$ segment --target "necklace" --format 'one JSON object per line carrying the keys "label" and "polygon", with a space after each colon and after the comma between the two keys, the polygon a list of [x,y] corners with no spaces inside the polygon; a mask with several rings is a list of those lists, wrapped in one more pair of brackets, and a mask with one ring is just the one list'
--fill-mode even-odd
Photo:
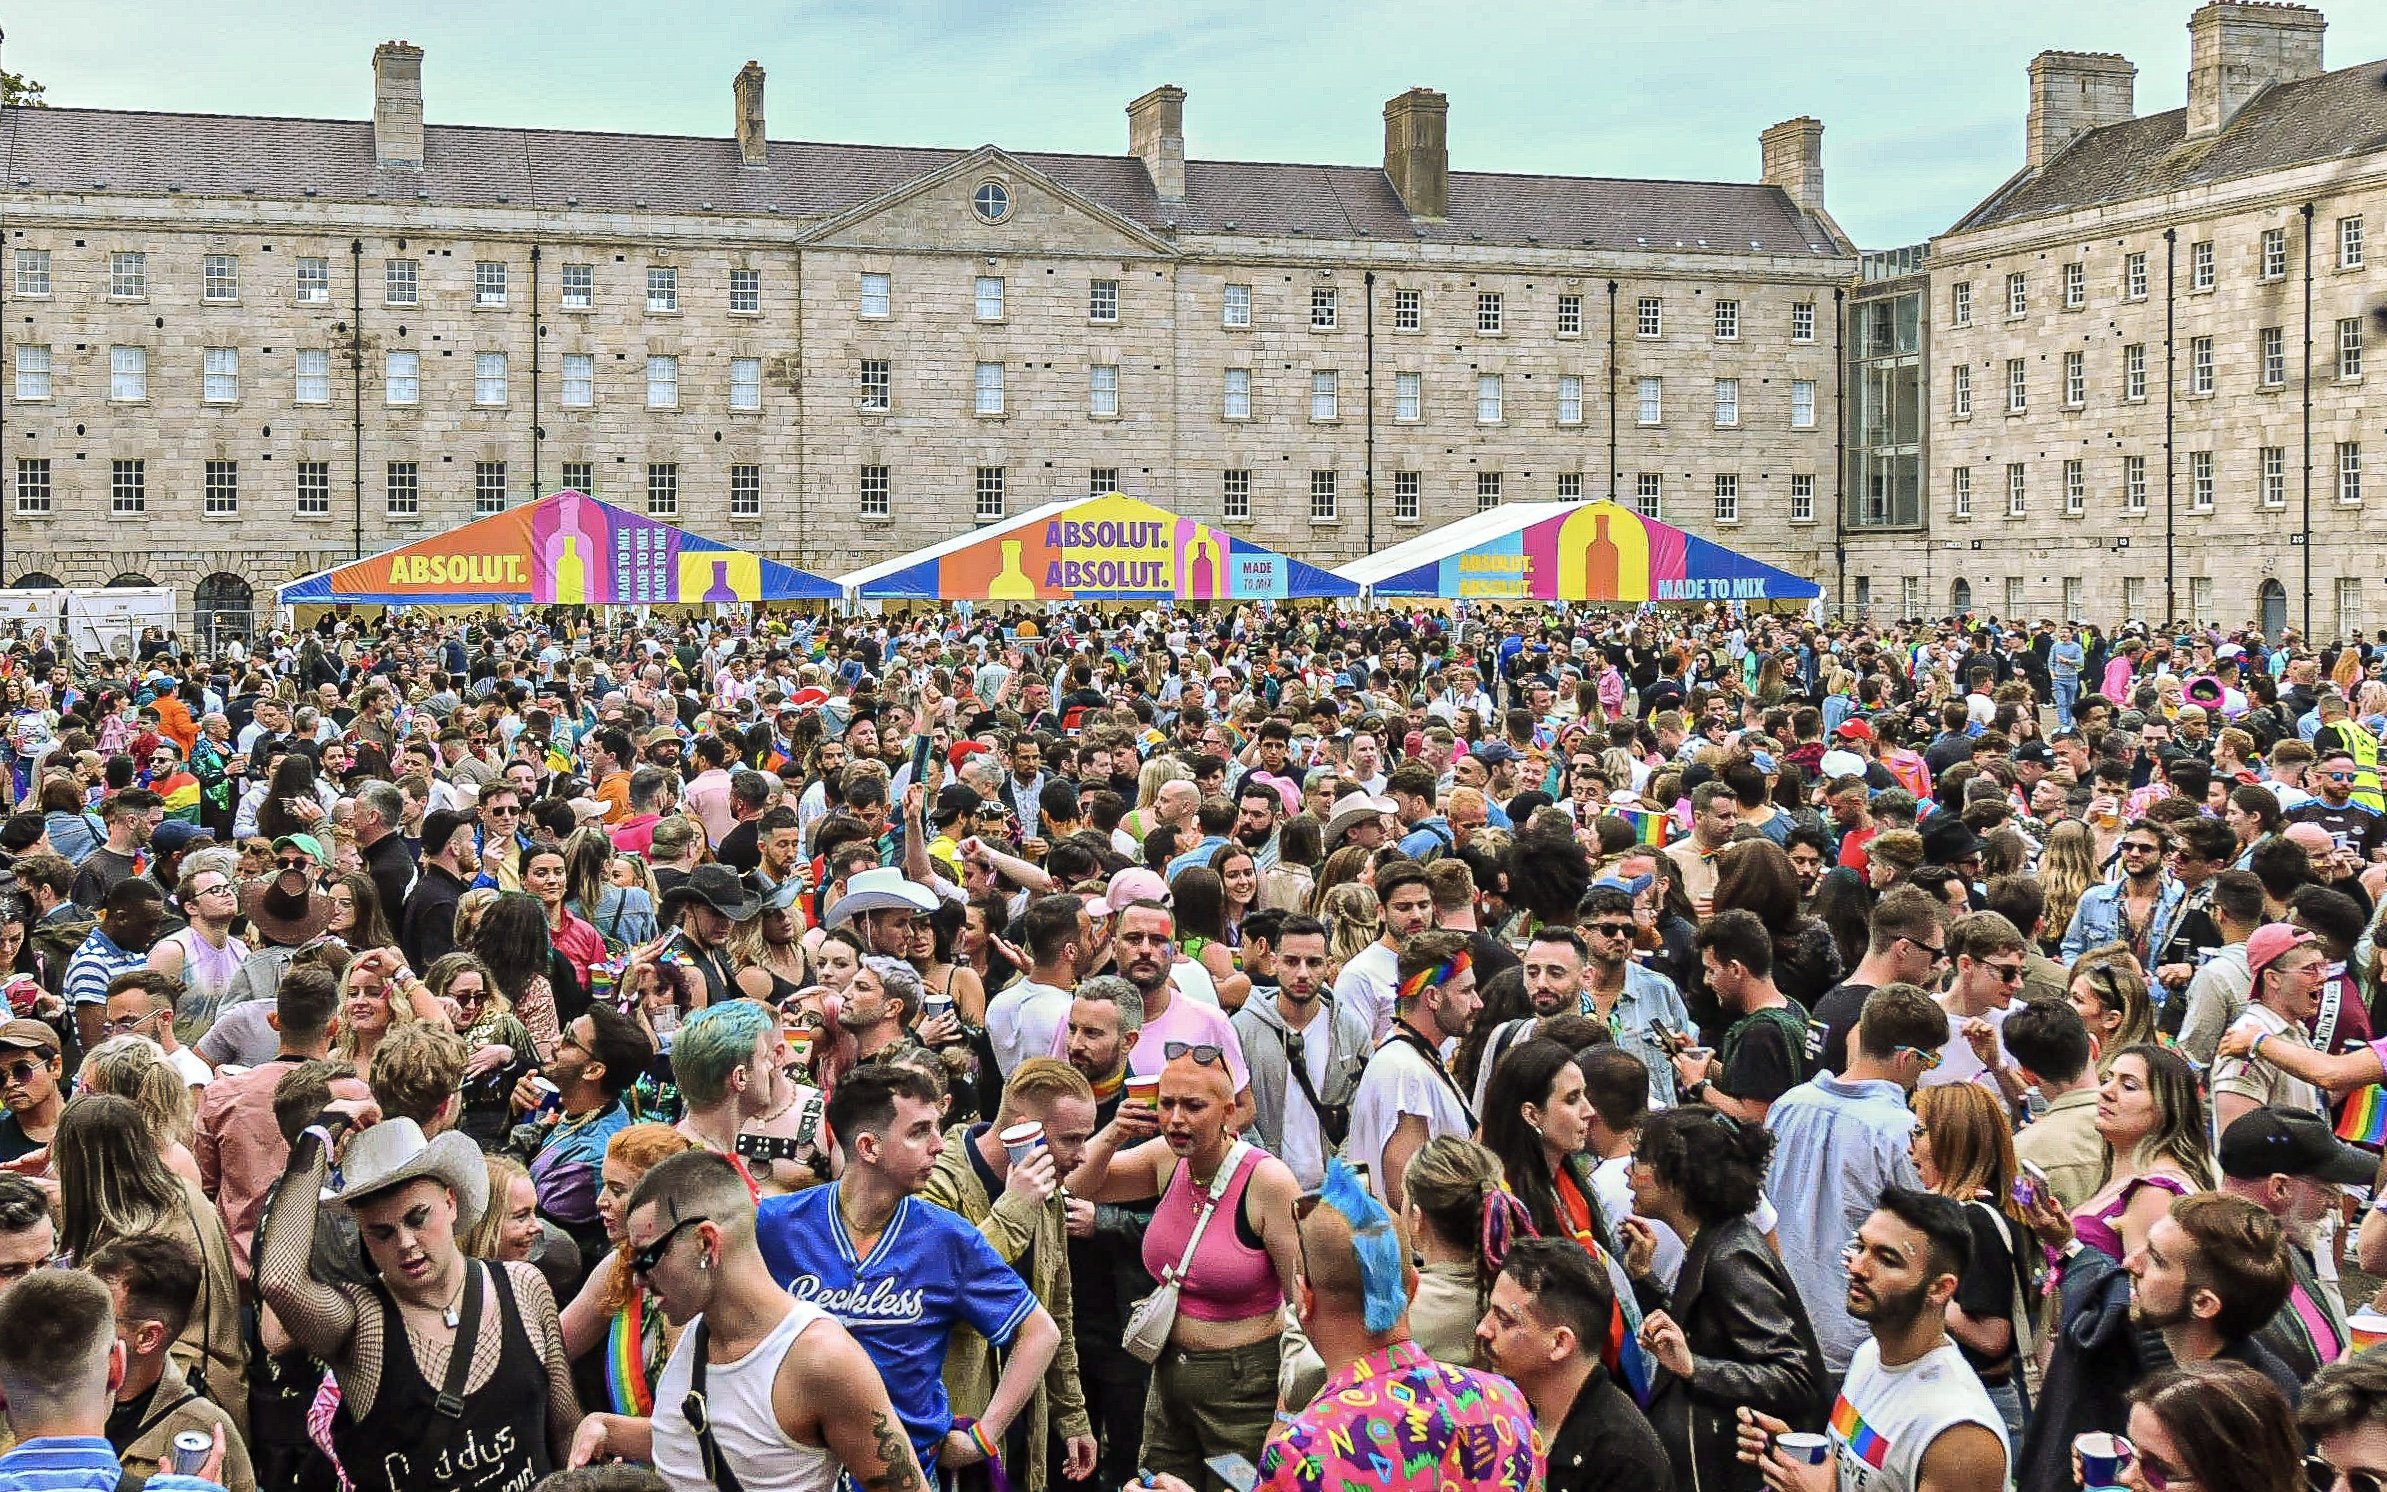
{"label": "necklace", "polygon": [[[471,1271],[467,1269],[462,1272],[464,1277],[445,1306],[438,1309],[443,1324],[452,1330],[460,1325],[459,1308],[464,1294],[471,1281]],[[428,1310],[434,1308],[400,1300],[401,1305],[414,1310]]]}

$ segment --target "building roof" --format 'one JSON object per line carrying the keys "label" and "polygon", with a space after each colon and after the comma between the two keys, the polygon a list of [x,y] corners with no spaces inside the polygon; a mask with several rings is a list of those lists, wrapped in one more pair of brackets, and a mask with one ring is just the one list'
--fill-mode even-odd
{"label": "building roof", "polygon": [[[971,154],[963,149],[772,141],[764,168],[743,167],[734,139],[442,125],[426,127],[425,164],[418,170],[377,167],[371,122],[63,108],[0,110],[0,191],[47,193],[434,203],[445,207],[524,207],[549,211],[718,213],[818,219],[860,207]],[[1163,204],[1136,156],[1014,152],[1013,158],[1131,221],[1157,231],[1278,237],[1357,238],[1733,253],[1849,253],[1827,224],[1771,185],[1452,172],[1448,220],[1413,222],[1381,168],[1189,160],[1185,202]]]}
{"label": "building roof", "polygon": [[2312,164],[2367,156],[2387,149],[2387,64],[2372,62],[2274,86],[2245,104],[2215,137],[2187,141],[2185,108],[2150,115],[2083,133],[2036,171],[2015,176],[1958,222],[1950,232],[1975,231]]}

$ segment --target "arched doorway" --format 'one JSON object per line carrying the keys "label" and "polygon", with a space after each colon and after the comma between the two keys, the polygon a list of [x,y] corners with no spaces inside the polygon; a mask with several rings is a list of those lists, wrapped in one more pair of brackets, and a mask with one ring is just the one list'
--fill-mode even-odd
{"label": "arched doorway", "polygon": [[2257,604],[2261,629],[2266,639],[2275,644],[2279,642],[2287,625],[2287,596],[2283,585],[2277,579],[2265,579],[2258,588]]}
{"label": "arched doorway", "polygon": [[45,572],[31,572],[17,579],[14,589],[56,589],[63,588],[63,582],[56,577]]}
{"label": "arched doorway", "polygon": [[1950,601],[1952,611],[1960,615],[1970,611],[1973,604],[1971,587],[1968,580],[1958,579],[1951,584]]}
{"label": "arched doorway", "polygon": [[194,595],[194,626],[199,644],[209,655],[232,636],[247,637],[253,632],[254,588],[240,576],[217,571],[198,582]]}
{"label": "arched doorway", "polygon": [[121,588],[144,588],[153,586],[155,582],[147,576],[132,572],[124,572],[117,575],[106,583],[106,588],[116,589]]}

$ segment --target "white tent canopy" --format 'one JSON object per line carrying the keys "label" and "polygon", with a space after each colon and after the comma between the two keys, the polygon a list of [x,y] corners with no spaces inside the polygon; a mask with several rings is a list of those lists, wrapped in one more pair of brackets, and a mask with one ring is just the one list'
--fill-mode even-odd
{"label": "white tent canopy", "polygon": [[1366,587],[1462,552],[1547,518],[1566,516],[1583,504],[1568,502],[1506,504],[1462,517],[1450,523],[1416,535],[1391,548],[1380,550],[1335,570],[1337,575]]}

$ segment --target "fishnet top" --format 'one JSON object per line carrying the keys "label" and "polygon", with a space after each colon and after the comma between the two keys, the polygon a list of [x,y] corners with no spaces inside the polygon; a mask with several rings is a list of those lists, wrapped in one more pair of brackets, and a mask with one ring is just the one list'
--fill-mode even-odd
{"label": "fishnet top", "polygon": [[[386,1322],[405,1320],[397,1310],[386,1308],[373,1287],[324,1282],[313,1275],[308,1263],[328,1160],[319,1135],[309,1132],[294,1144],[278,1199],[257,1242],[255,1275],[258,1292],[292,1340],[332,1369],[352,1417],[368,1415],[383,1380]],[[582,1412],[575,1395],[554,1297],[535,1265],[507,1263],[491,1266],[507,1270],[533,1349],[546,1365],[547,1425],[555,1465],[564,1465]],[[484,1273],[482,1313],[465,1387],[467,1399],[489,1388],[503,1351],[503,1323],[493,1283]],[[411,1348],[424,1379],[436,1388],[444,1381],[457,1334],[432,1315],[426,1332],[419,1317],[410,1330]],[[539,1384],[499,1385],[504,1396],[539,1391]]]}

